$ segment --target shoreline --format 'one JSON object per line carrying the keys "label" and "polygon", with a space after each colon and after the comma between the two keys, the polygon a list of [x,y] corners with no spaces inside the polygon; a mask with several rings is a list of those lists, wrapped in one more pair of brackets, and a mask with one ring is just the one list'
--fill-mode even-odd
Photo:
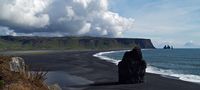
{"label": "shoreline", "polygon": [[[199,76],[191,74],[184,74],[170,73],[164,72],[166,73],[164,73],[158,70],[163,70],[156,67],[149,65],[148,65],[146,70],[147,70],[146,72],[148,73],[157,74],[163,77],[173,79],[184,81],[193,83],[198,84],[200,84],[200,82],[193,79],[194,80],[188,79],[186,78],[193,78],[190,76],[196,77],[194,76],[198,77],[199,77]],[[104,55],[106,54],[115,53],[128,51],[130,50],[122,50],[116,51],[116,50],[114,51],[106,51],[97,53],[92,56],[96,57],[99,58],[99,59],[107,61],[115,64],[116,66],[120,60],[114,59]],[[150,50],[148,49],[142,49],[145,50]],[[184,76],[189,76],[187,77],[182,77]]]}
{"label": "shoreline", "polygon": [[[171,90],[175,89],[180,90],[198,90],[200,87],[200,85],[194,83],[178,80],[168,78],[155,74],[147,73],[145,77],[145,83],[139,84],[126,84],[128,85],[121,84],[117,84],[118,78],[118,72],[117,67],[115,64],[108,62],[104,60],[100,60],[99,58],[93,57],[94,54],[103,51],[71,51],[67,52],[57,52],[49,53],[31,54],[27,54],[19,55],[24,58],[26,64],[30,65],[30,69],[33,71],[36,71],[42,68],[43,71],[47,70],[51,72],[55,72],[59,75],[59,72],[65,73],[62,75],[66,77],[69,78],[65,80],[69,81],[64,85],[61,85],[61,88],[63,88],[63,90],[73,89],[74,90],[119,90],[123,89],[128,90]],[[59,76],[55,76],[55,79],[59,77]],[[70,79],[70,78],[74,78],[75,79]],[[69,85],[66,84],[68,83]],[[82,83],[84,84],[79,84]]]}

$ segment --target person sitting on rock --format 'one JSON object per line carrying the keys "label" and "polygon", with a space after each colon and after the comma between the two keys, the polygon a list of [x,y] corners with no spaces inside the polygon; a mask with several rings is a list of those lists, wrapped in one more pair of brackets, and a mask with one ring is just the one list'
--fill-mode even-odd
{"label": "person sitting on rock", "polygon": [[144,77],[146,70],[145,72],[146,67],[146,63],[143,59],[141,49],[138,47],[136,47],[131,50],[133,51],[125,52],[125,53],[123,57],[122,61],[120,61],[118,65],[119,79],[119,83],[122,84],[128,84],[143,83],[144,81]]}

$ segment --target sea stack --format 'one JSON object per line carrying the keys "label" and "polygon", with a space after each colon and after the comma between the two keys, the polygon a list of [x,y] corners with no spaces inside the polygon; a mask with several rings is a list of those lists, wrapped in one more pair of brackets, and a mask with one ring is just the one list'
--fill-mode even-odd
{"label": "sea stack", "polygon": [[145,71],[146,67],[146,63],[143,59],[141,49],[138,47],[136,47],[131,50],[133,51],[125,52],[125,53],[123,57],[122,61],[120,61],[118,65],[119,81],[120,84],[130,84],[143,83],[144,81],[144,77],[146,70]]}
{"label": "sea stack", "polygon": [[165,49],[173,49],[173,46],[166,45],[162,48]]}

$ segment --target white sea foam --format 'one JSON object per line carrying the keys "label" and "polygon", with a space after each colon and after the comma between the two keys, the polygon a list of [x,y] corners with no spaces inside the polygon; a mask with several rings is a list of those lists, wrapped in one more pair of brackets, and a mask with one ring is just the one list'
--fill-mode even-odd
{"label": "white sea foam", "polygon": [[[200,76],[196,75],[188,74],[177,73],[177,72],[172,70],[162,69],[149,65],[148,64],[146,71],[149,73],[159,74],[163,76],[178,78],[179,79],[185,81],[197,83],[200,83]],[[127,50],[122,50],[120,51],[114,51],[102,52],[94,54],[93,56],[99,58],[103,60],[105,60],[109,62],[115,63],[117,65],[120,60],[118,60],[105,56],[105,54],[113,53],[122,52],[129,51]]]}
{"label": "white sea foam", "polygon": [[148,65],[147,70],[148,73],[152,73],[159,74],[161,75],[174,77],[179,79],[185,81],[191,82],[200,83],[200,76],[196,75],[188,74],[177,73],[177,72],[172,70],[168,70],[162,69]]}
{"label": "white sea foam", "polygon": [[101,52],[97,53],[92,56],[99,58],[103,60],[105,60],[109,62],[115,63],[117,65],[120,60],[118,60],[105,56],[105,54],[113,53],[122,52],[129,51],[127,50],[123,50],[119,51],[115,51]]}

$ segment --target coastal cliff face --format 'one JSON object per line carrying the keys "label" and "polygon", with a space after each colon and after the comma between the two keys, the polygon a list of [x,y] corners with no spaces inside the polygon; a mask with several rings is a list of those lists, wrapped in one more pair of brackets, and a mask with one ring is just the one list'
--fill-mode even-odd
{"label": "coastal cliff face", "polygon": [[76,49],[80,50],[91,49],[96,50],[121,49],[130,49],[137,45],[138,45],[142,48],[154,48],[154,47],[150,39],[141,39],[123,38],[111,38],[93,37],[34,37],[16,36],[18,37],[10,36],[1,36],[0,39],[0,50],[44,50],[55,49],[78,50]]}

